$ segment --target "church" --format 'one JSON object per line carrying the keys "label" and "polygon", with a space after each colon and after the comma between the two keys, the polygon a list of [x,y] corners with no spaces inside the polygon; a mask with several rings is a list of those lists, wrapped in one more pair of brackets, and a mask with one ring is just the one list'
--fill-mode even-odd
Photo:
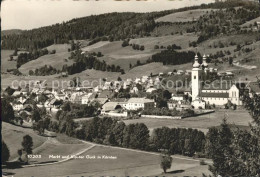
{"label": "church", "polygon": [[210,83],[208,83],[204,80],[204,76],[210,74],[211,71],[209,70],[206,56],[204,54],[202,64],[200,64],[198,60],[198,56],[196,55],[192,70],[191,79],[192,84],[191,82],[192,89],[191,87],[192,95],[192,104],[196,110],[196,108],[202,108],[204,109],[206,104],[211,105],[221,106],[226,104],[229,101],[234,104],[238,105],[242,105],[242,101],[240,99],[240,93],[238,87],[234,83],[230,81],[222,80],[214,81]]}

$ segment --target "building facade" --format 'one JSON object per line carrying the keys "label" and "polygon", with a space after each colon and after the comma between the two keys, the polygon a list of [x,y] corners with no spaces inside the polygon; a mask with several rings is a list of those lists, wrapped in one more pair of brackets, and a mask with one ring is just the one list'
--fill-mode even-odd
{"label": "building facade", "polygon": [[217,105],[219,106],[224,105],[230,101],[232,103],[238,105],[242,105],[242,101],[240,99],[240,92],[236,85],[231,81],[213,81],[212,83],[208,83],[203,79],[205,75],[210,74],[206,60],[206,56],[204,54],[202,64],[199,64],[198,60],[198,56],[196,54],[195,59],[195,61],[193,65],[192,73],[191,77],[192,85],[191,84],[192,90],[192,97],[193,105],[198,102],[198,99],[201,100],[205,101],[206,104],[211,105]]}

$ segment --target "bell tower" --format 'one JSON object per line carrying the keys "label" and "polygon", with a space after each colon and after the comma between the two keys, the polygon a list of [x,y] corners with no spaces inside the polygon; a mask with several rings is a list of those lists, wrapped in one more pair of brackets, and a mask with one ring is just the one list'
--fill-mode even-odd
{"label": "bell tower", "polygon": [[193,78],[191,78],[192,84],[192,100],[195,100],[199,95],[201,90],[201,86],[202,72],[202,68],[201,70],[200,65],[199,63],[197,54],[196,53],[195,60],[195,61],[193,65],[192,73],[191,77]]}

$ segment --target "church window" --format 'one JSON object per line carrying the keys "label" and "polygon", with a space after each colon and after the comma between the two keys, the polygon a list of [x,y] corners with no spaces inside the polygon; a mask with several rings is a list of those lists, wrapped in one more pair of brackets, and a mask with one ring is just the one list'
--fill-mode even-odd
{"label": "church window", "polygon": [[194,76],[194,79],[196,79],[196,76]]}

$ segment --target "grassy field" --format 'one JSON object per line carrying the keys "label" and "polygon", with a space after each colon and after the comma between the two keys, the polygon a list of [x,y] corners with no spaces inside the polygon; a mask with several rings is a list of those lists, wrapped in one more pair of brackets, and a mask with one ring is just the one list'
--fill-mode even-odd
{"label": "grassy field", "polygon": [[[24,74],[28,74],[29,72],[29,70],[34,70],[34,69],[42,67],[46,65],[49,66],[49,65],[57,69],[61,70],[63,66],[63,65],[67,64],[69,66],[73,64],[74,63],[73,61],[68,59],[68,58],[70,55],[70,53],[68,52],[58,52],[54,54],[50,54],[42,56],[36,59],[26,63],[19,68],[19,71]],[[67,61],[64,60],[67,59]]]}
{"label": "grassy field", "polygon": [[165,126],[173,128],[191,128],[198,129],[206,133],[210,127],[215,126],[217,126],[221,124],[225,114],[226,114],[226,118],[228,123],[230,124],[234,124],[238,126],[248,126],[248,125],[252,120],[252,119],[248,112],[244,110],[238,110],[234,111],[230,110],[226,110],[222,109],[224,110],[219,110],[214,113],[195,117],[191,117],[179,120],[157,119],[142,118],[138,119],[131,120],[127,120],[123,121],[127,124],[136,123],[145,123],[150,130],[161,127]]}
{"label": "grassy field", "polygon": [[170,22],[174,23],[175,22],[186,22],[195,21],[201,16],[207,13],[207,11],[209,12],[213,9],[197,9],[195,10],[190,10],[182,12],[173,13],[159,18],[154,21],[157,22]]}
{"label": "grassy field", "polygon": [[29,135],[32,137],[33,141],[33,148],[35,148],[41,146],[46,140],[47,142],[47,137],[40,136],[35,133],[32,129],[28,128],[24,128],[7,123],[3,122],[2,123],[2,137],[5,142],[9,148],[10,152],[10,160],[11,160],[16,157],[18,157],[17,152],[17,150],[21,148],[21,143],[23,140],[23,136],[28,135]]}
{"label": "grassy field", "polygon": [[31,128],[25,128],[17,126],[3,122],[2,127],[2,137],[5,142],[7,145],[10,151],[10,156],[9,160],[12,160],[18,157],[17,152],[17,150],[21,148],[21,144],[23,136],[28,135],[32,136],[33,142],[33,154],[37,155],[41,155],[42,158],[34,159],[30,159],[31,164],[32,163],[39,163],[53,161],[58,161],[62,159],[49,159],[49,155],[68,155],[75,154],[91,146],[89,145],[91,144],[81,142],[78,139],[72,138],[62,134],[57,134],[57,137],[53,138],[50,138],[37,135]]}
{"label": "grassy field", "polygon": [[167,47],[169,45],[175,44],[182,47],[183,48],[188,48],[189,46],[189,42],[191,41],[195,41],[199,38],[194,34],[184,34],[182,35],[176,34],[174,35],[169,35],[158,37],[149,37],[143,38],[131,39],[129,43],[131,44],[135,44],[144,45],[145,47],[145,49],[154,50],[154,47],[155,45]]}
{"label": "grassy field", "polygon": [[[16,175],[20,177],[27,176],[47,177],[52,176],[68,176],[72,177],[81,176],[134,176],[138,175],[139,176],[157,175],[161,175],[162,171],[159,164],[160,164],[159,156],[142,152],[138,152],[130,150],[121,149],[108,147],[95,147],[81,155],[88,156],[100,156],[104,155],[117,157],[117,159],[76,159],[72,160],[59,164],[44,166],[25,168],[11,170],[2,170],[5,172]],[[168,170],[171,174],[180,175],[191,174],[194,176],[201,176],[203,173],[210,174],[206,167],[201,168],[198,161],[186,158],[182,159],[175,157],[177,158],[173,158],[172,168]]]}
{"label": "grassy field", "polygon": [[122,78],[127,79],[125,78],[130,78],[135,79],[136,77],[149,76],[150,76],[151,72],[154,75],[158,74],[161,72],[162,72],[166,74],[170,71],[172,72],[175,68],[176,70],[181,69],[185,70],[186,69],[190,69],[191,67],[191,63],[179,65],[164,65],[161,63],[151,63],[144,65],[136,67],[135,67],[128,72],[124,75],[122,75]]}
{"label": "grassy field", "polygon": [[109,80],[117,80],[118,76],[121,76],[121,73],[117,72],[105,72],[94,70],[90,69],[92,70],[86,70],[80,73],[68,76],[63,78],[58,74],[46,76],[17,76],[10,74],[2,74],[1,77],[2,81],[1,85],[4,90],[8,86],[12,85],[12,82],[17,81],[19,82],[22,81],[22,86],[24,86],[24,82],[29,83],[29,81],[34,80],[46,81],[47,87],[52,87],[53,84],[53,88],[57,87],[59,84],[60,88],[63,85],[65,89],[69,85],[71,80],[75,77],[80,77],[81,81],[86,80],[86,81],[83,86],[90,86],[92,82],[93,81],[94,81],[92,85],[93,86],[97,86],[98,83],[99,85],[100,78],[102,81],[102,78],[106,78]]}
{"label": "grassy field", "polygon": [[105,41],[103,42],[99,42],[90,46],[82,48],[83,51],[101,52],[104,56],[100,58],[99,59],[99,60],[103,60],[107,62],[108,64],[112,64],[119,65],[119,66],[127,71],[129,68],[129,66],[130,62],[133,66],[139,59],[142,62],[147,60],[152,54],[156,53],[155,51],[148,49],[143,50],[145,51],[133,50],[131,46],[124,47],[120,46],[122,45],[122,41],[107,42]]}
{"label": "grassy field", "polygon": [[58,156],[56,155],[65,156],[75,154],[91,146],[89,145],[91,144],[63,144],[58,141],[56,142],[52,141],[48,141],[38,148],[36,148],[33,152],[33,154],[41,155],[41,158],[35,159],[30,159],[30,163],[45,163],[54,161],[58,161],[63,160],[60,158],[49,158],[49,154],[50,155]]}
{"label": "grassy field", "polygon": [[9,61],[10,57],[8,57],[12,54],[13,54],[14,51],[12,50],[1,50],[1,72],[6,72],[8,68],[9,69],[16,69],[16,61]]}

